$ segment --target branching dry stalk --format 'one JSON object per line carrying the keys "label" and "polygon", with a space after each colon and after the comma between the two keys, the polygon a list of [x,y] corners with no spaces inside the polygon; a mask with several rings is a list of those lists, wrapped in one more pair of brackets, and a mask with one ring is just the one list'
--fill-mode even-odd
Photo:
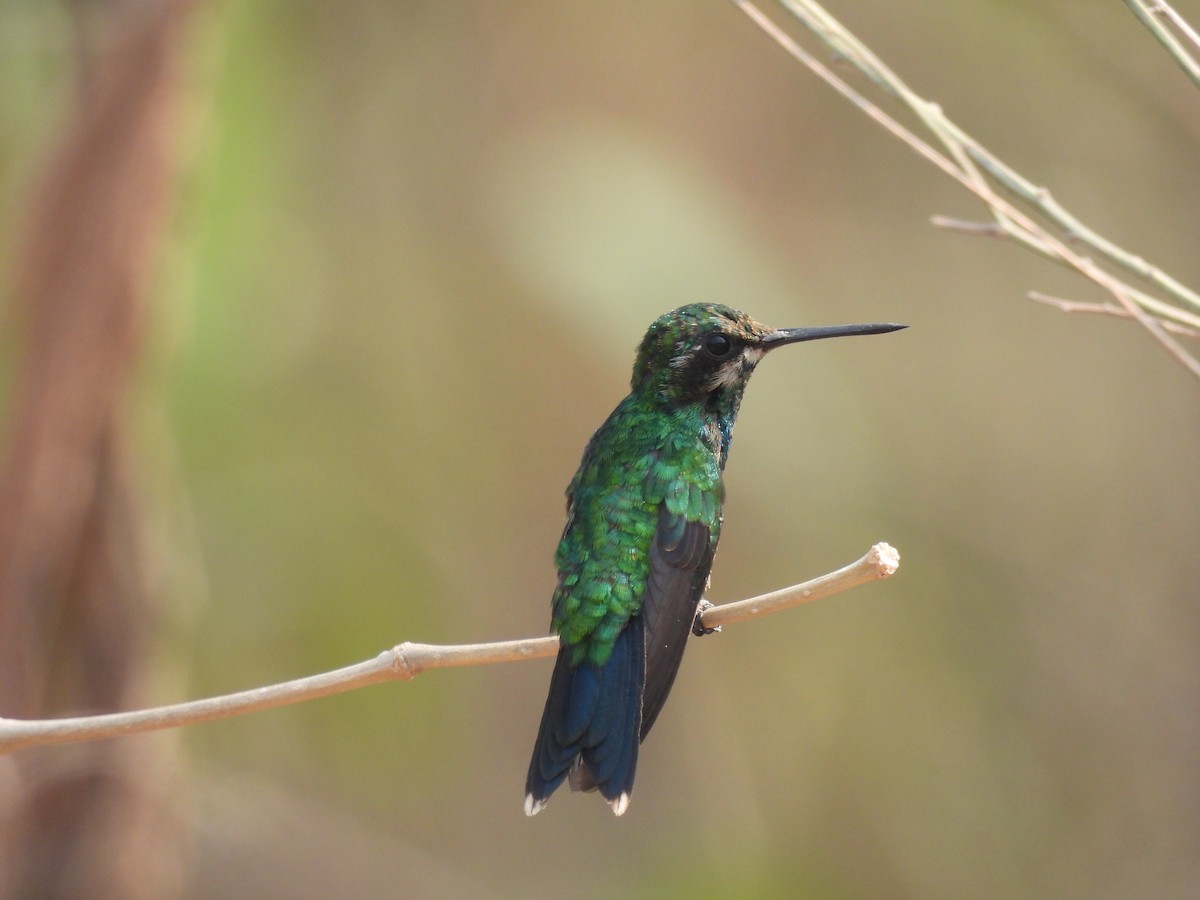
{"label": "branching dry stalk", "polygon": [[[1116,304],[1074,304],[1070,310],[1112,314],[1113,308],[1139,323],[1187,370],[1200,379],[1200,361],[1174,339],[1173,333],[1188,337],[1200,332],[1200,295],[1136,254],[1130,253],[1083,224],[1054,198],[1050,191],[1017,173],[951,121],[937,104],[920,97],[855,36],[813,0],[780,0],[780,4],[842,60],[860,71],[881,92],[905,105],[944,149],[938,149],[863,95],[804,48],[749,0],[731,1],[778,45],[899,140],[978,197],[987,206],[994,220],[990,222],[970,223],[934,216],[934,224],[964,233],[1008,238],[1072,269],[1108,293]],[[1174,38],[1164,21],[1195,46],[1200,46],[1196,33],[1166,2],[1125,1],[1200,87],[1200,68],[1180,41]],[[1146,285],[1143,290],[1114,272],[1121,271]],[[1091,251],[1103,264],[1084,253]]]}
{"label": "branching dry stalk", "polygon": [[[408,681],[428,669],[512,662],[555,656],[560,645],[557,636],[469,645],[431,645],[405,642],[369,660],[326,673],[227,695],[132,712],[46,720],[0,719],[0,756],[19,749],[55,744],[97,740],[218,720],[280,706],[298,703],[388,681]],[[708,608],[701,616],[706,629],[731,624],[817,600],[893,574],[899,567],[899,553],[887,543],[876,544],[859,560],[835,572],[792,587],[750,599]]]}
{"label": "branching dry stalk", "polygon": [[1175,30],[1195,50],[1200,50],[1200,35],[1164,0],[1149,2],[1145,0],[1125,0],[1126,5],[1159,42],[1196,86],[1200,88],[1200,65],[1171,29]]}
{"label": "branching dry stalk", "polygon": [[[1122,307],[1106,303],[1087,303],[1065,299],[1031,290],[1027,295],[1031,300],[1051,306],[1067,313],[1081,312],[1090,314],[1114,316],[1120,318],[1129,318],[1129,312]],[[1167,320],[1159,319],[1161,326],[1171,333],[1191,338],[1200,338],[1200,331],[1187,328]]]}

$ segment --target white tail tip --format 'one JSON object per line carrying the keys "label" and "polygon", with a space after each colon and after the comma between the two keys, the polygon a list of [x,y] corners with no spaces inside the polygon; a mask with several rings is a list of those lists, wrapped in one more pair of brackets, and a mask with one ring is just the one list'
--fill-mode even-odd
{"label": "white tail tip", "polygon": [[630,795],[627,793],[622,793],[620,796],[610,802],[615,816],[622,816],[628,807],[630,802]]}
{"label": "white tail tip", "polygon": [[544,808],[546,804],[545,800],[536,800],[531,793],[525,796],[524,808],[526,816],[534,816]]}

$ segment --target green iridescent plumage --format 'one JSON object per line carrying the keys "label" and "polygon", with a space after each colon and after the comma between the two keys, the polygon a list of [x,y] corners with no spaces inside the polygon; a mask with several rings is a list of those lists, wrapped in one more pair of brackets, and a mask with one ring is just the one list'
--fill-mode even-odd
{"label": "green iridescent plumage", "polygon": [[526,784],[526,814],[536,813],[568,776],[574,789],[599,790],[619,815],[628,807],[640,742],[650,730],[671,688],[705,588],[722,525],[722,475],[744,389],[760,358],[773,347],[816,338],[896,330],[894,325],[839,326],[830,328],[774,330],[727,306],[696,303],[663,315],[650,326],[638,350],[630,392],[592,437],[568,490],[567,522],[555,556],[560,578],[552,600],[552,625],[561,643]]}
{"label": "green iridescent plumage", "polygon": [[660,507],[684,522],[699,522],[709,530],[709,542],[715,549],[721,523],[720,434],[713,435],[697,411],[687,409],[681,414],[664,416],[637,393],[625,399],[591,440],[582,465],[570,486],[568,522],[555,557],[561,578],[553,599],[552,627],[572,649],[572,665],[585,660],[597,666],[607,662],[617,635],[630,617],[639,613],[649,571],[650,544],[659,525]]}

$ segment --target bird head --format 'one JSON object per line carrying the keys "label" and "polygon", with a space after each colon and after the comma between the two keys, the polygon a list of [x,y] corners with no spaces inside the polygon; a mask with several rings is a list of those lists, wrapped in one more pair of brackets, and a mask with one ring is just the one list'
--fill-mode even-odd
{"label": "bird head", "polygon": [[701,403],[721,396],[739,400],[757,364],[768,351],[787,344],[838,336],[884,333],[906,327],[890,323],[779,329],[764,325],[742,312],[720,304],[691,304],[662,315],[650,326],[639,348],[632,378],[633,391],[667,405]]}

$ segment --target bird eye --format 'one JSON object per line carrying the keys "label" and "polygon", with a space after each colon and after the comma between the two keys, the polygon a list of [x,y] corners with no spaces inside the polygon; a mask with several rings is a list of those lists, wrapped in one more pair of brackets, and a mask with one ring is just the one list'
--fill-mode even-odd
{"label": "bird eye", "polygon": [[728,355],[732,348],[732,341],[725,335],[719,332],[711,334],[705,339],[704,346],[708,353],[717,358],[722,358]]}

